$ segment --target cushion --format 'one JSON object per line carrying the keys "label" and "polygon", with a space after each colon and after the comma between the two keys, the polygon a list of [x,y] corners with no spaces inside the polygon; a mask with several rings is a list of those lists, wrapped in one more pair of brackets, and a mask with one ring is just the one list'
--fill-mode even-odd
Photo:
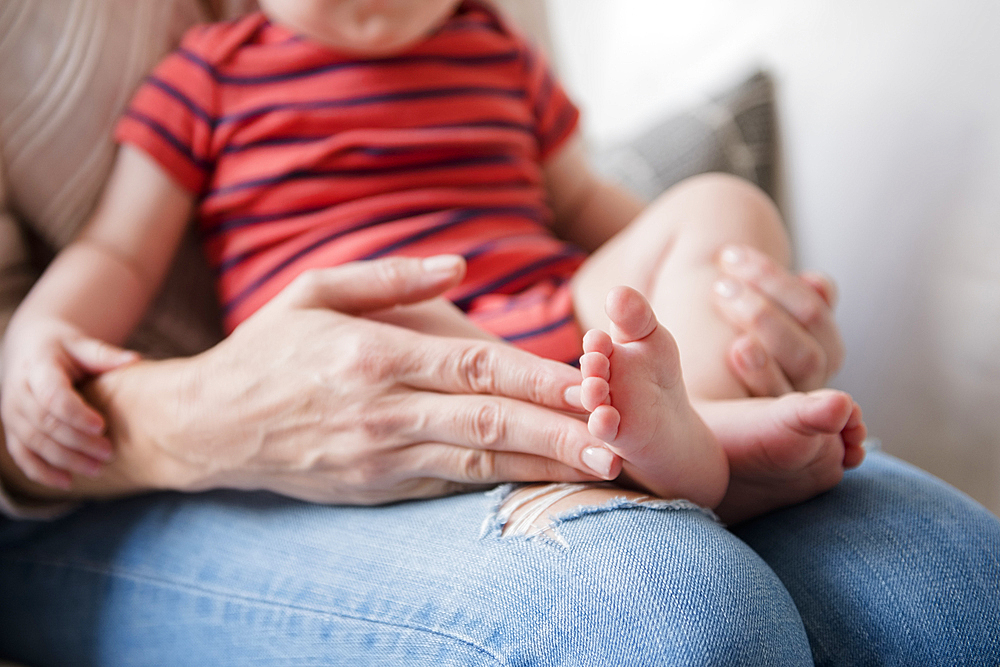
{"label": "cushion", "polygon": [[[193,23],[210,18],[200,0],[81,0],[77,2],[39,2],[35,0],[5,0],[0,11],[0,152],[0,239],[5,243],[0,258],[0,324],[5,324],[9,314],[41,267],[76,234],[92,210],[110,170],[115,150],[109,134],[139,81]],[[172,356],[196,353],[220,339],[221,332],[211,273],[194,238],[189,235],[157,301],[128,344],[152,356]]]}
{"label": "cushion", "polygon": [[771,78],[763,72],[757,72],[741,83],[704,103],[663,119],[631,140],[595,151],[593,159],[597,171],[629,188],[648,202],[667,188],[685,178],[701,173],[716,171],[730,173],[753,181],[774,199],[776,141],[773,86]]}

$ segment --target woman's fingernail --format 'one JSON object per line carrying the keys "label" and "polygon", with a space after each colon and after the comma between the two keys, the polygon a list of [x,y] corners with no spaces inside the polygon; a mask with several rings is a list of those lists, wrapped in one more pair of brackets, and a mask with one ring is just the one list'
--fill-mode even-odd
{"label": "woman's fingernail", "polygon": [[727,299],[735,297],[740,291],[740,284],[733,280],[728,278],[723,278],[716,281],[713,285],[713,291],[720,296]]}
{"label": "woman's fingernail", "polygon": [[746,253],[743,249],[737,246],[727,246],[720,252],[720,260],[724,263],[732,265],[738,264],[744,261]]}
{"label": "woman's fingernail", "polygon": [[442,273],[451,274],[456,272],[459,268],[462,262],[462,257],[455,255],[439,255],[426,258],[422,260],[422,267],[425,271],[433,273]]}
{"label": "woman's fingernail", "polygon": [[570,406],[582,410],[583,408],[581,397],[581,387],[578,385],[574,385],[567,388],[564,393],[564,401]]}
{"label": "woman's fingernail", "polygon": [[105,429],[105,423],[103,419],[99,417],[91,417],[87,419],[85,426],[85,430],[92,435],[102,435]]}
{"label": "woman's fingernail", "polygon": [[754,344],[750,343],[743,346],[739,352],[741,358],[746,368],[756,370],[764,367],[766,363],[766,357],[762,349]]}
{"label": "woman's fingernail", "polygon": [[95,462],[89,462],[84,465],[84,474],[90,477],[98,477],[101,473],[103,469],[103,465]]}
{"label": "woman's fingernail", "polygon": [[606,478],[610,477],[611,468],[614,461],[614,454],[608,450],[602,447],[589,447],[582,452],[582,459],[586,466],[596,473],[601,477]]}

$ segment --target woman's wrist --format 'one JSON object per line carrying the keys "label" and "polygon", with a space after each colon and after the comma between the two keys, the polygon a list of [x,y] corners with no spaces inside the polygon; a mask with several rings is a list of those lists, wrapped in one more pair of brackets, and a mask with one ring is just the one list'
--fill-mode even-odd
{"label": "woman's wrist", "polygon": [[178,443],[185,443],[181,436],[183,417],[190,408],[186,399],[192,396],[192,369],[187,358],[162,361],[141,361],[104,374],[87,383],[83,389],[86,399],[105,416],[108,436],[113,443],[115,455],[106,467],[106,472],[94,479],[76,477],[73,488],[85,497],[123,496],[158,490],[194,491],[212,488],[206,478],[209,471],[189,458]]}

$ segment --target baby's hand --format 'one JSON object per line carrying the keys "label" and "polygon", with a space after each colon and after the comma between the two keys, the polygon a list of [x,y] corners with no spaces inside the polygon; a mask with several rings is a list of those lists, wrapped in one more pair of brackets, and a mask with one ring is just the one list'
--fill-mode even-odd
{"label": "baby's hand", "polygon": [[137,354],[85,336],[65,323],[36,323],[32,322],[9,332],[4,342],[0,412],[10,454],[28,477],[36,482],[64,489],[71,488],[71,472],[95,477],[112,455],[112,446],[103,433],[105,425],[102,415],[88,405],[73,386],[85,377],[107,371],[138,359]]}

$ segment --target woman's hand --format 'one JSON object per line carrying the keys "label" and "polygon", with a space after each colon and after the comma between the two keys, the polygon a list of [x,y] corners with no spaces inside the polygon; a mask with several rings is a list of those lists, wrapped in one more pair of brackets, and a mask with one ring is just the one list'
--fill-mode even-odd
{"label": "woman's hand", "polygon": [[196,490],[219,487],[268,490],[316,502],[369,504],[440,495],[468,487],[505,481],[610,479],[619,474],[620,460],[589,434],[585,423],[563,411],[581,411],[572,389],[580,384],[579,370],[531,355],[503,343],[428,335],[360,317],[364,313],[432,298],[459,282],[464,266],[459,258],[436,258],[430,261],[396,258],[348,265],[305,273],[216,347],[192,359],[139,363],[104,375],[91,385],[88,397],[106,412],[110,436],[121,443],[119,459],[127,462],[135,484],[149,488]]}
{"label": "woman's hand", "polygon": [[726,277],[716,284],[716,300],[720,311],[727,320],[743,333],[733,344],[727,359],[731,370],[754,396],[776,396],[792,391],[808,391],[822,387],[840,369],[844,356],[843,342],[833,316],[836,293],[833,283],[822,275],[813,273],[793,274],[766,255],[748,246],[730,246],[720,252],[719,265]]}

